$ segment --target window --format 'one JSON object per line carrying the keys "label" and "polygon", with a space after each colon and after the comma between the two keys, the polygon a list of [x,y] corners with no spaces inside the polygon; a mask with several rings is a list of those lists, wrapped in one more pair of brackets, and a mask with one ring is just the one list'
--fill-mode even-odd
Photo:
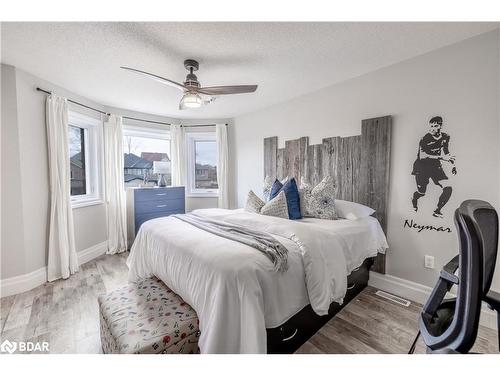
{"label": "window", "polygon": [[71,188],[71,196],[86,195],[87,189],[87,180],[85,162],[86,153],[85,152],[85,138],[88,138],[87,130],[76,126],[70,125],[69,128],[70,164]]}
{"label": "window", "polygon": [[[163,174],[167,186],[171,185],[170,135],[165,129],[130,126],[124,126],[123,148],[124,156],[124,181],[125,187],[146,186],[157,186]],[[164,172],[161,175],[158,171]]]}
{"label": "window", "polygon": [[101,158],[101,143],[102,121],[74,112],[69,112],[68,121],[68,136],[70,159],[70,188],[72,207],[91,205],[90,204],[102,203],[101,194],[100,172],[101,168],[100,162]]}
{"label": "window", "polygon": [[215,133],[187,133],[188,151],[188,188],[188,194],[195,196],[218,196],[217,168],[217,146],[215,138]]}

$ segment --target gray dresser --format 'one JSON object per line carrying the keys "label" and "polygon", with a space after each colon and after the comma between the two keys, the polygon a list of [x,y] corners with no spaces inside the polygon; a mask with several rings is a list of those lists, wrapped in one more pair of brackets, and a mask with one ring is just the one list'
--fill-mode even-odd
{"label": "gray dresser", "polygon": [[167,216],[174,214],[180,214],[185,213],[185,187],[168,187],[166,188],[127,188],[127,223],[128,241],[131,246],[140,227],[143,223],[151,219]]}

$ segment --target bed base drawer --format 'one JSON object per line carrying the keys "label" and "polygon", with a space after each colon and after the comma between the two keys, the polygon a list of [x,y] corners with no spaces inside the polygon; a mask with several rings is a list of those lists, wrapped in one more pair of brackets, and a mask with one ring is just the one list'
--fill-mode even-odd
{"label": "bed base drawer", "polygon": [[270,354],[290,354],[294,352],[301,346],[346,305],[362,291],[367,286],[369,275],[369,270],[375,258],[367,258],[357,271],[353,271],[348,277],[348,289],[343,304],[333,303],[330,305],[329,314],[324,316],[320,316],[315,313],[310,305],[307,306],[279,327],[267,329],[267,352]]}

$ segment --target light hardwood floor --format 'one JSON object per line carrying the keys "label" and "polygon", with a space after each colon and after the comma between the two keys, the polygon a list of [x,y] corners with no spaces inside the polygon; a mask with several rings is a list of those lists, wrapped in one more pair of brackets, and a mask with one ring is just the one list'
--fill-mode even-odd
{"label": "light hardwood floor", "polygon": [[[410,348],[418,331],[418,315],[423,305],[412,302],[408,308],[374,295],[377,289],[366,287],[357,297],[346,306],[295,353],[310,354],[316,353],[327,354],[332,353],[347,354],[351,353],[366,354],[406,354]],[[490,329],[480,326],[477,339],[472,351],[480,353],[498,353],[498,342],[496,330]],[[418,340],[415,353],[425,353],[425,348],[422,339]]]}
{"label": "light hardwood floor", "polygon": [[[1,299],[1,340],[42,342],[49,341],[51,353],[101,353],[97,298],[99,294],[113,290],[127,283],[127,269],[125,262],[127,254],[121,255],[105,255],[81,266],[80,271],[68,279],[45,284],[30,291]],[[352,301],[338,314],[296,352],[299,353],[407,353],[417,332],[417,319],[421,306],[413,303],[407,308],[382,299],[375,295],[375,289],[368,287],[356,298]],[[474,351],[486,353],[498,353],[496,331],[481,327]],[[417,347],[417,352],[425,352],[421,341]]]}

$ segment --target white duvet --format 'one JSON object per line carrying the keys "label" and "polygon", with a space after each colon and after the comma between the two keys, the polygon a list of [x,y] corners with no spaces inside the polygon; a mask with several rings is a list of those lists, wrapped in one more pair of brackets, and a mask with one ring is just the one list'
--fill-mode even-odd
{"label": "white duvet", "polygon": [[387,248],[385,236],[377,220],[371,217],[355,221],[345,220],[330,221],[317,219],[288,220],[235,210],[205,209],[194,213],[246,226],[269,233],[279,240],[288,250],[288,270],[283,273],[273,272],[273,266],[269,259],[257,250],[246,245],[214,235],[173,217],[160,218],[148,221],[141,226],[127,261],[129,268],[129,281],[133,282],[155,275],[194,308],[199,317],[201,334],[199,344],[202,353],[266,353],[266,329],[279,326],[310,303],[315,312],[320,315],[327,314],[330,304],[335,301],[341,303],[347,288],[347,275],[367,258]]}

